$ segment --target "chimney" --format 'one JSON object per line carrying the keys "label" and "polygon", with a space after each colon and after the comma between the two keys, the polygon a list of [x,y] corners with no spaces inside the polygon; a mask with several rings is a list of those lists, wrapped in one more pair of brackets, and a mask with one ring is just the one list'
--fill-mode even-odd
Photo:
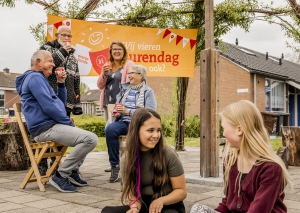
{"label": "chimney", "polygon": [[7,74],[9,74],[9,68],[4,68],[3,71],[4,72]]}
{"label": "chimney", "polygon": [[282,52],[281,58],[283,59],[284,58],[284,54]]}
{"label": "chimney", "polygon": [[268,60],[268,52],[266,52],[266,60]]}
{"label": "chimney", "polygon": [[216,39],[214,42],[215,47],[217,47],[219,43],[218,39],[217,41]]}
{"label": "chimney", "polygon": [[236,38],[236,40],[235,44],[238,45],[238,38]]}
{"label": "chimney", "polygon": [[282,58],[279,58],[279,65],[282,65]]}

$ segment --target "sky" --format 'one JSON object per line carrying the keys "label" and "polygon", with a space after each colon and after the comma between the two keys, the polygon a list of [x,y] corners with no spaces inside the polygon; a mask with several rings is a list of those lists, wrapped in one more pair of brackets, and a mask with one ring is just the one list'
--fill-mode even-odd
{"label": "sky", "polygon": [[[22,73],[30,68],[30,59],[34,51],[38,49],[39,45],[30,32],[29,27],[37,24],[41,22],[46,22],[47,18],[46,13],[41,6],[35,4],[31,5],[26,5],[22,0],[16,2],[16,7],[14,8],[0,7],[0,18],[2,25],[2,29],[0,35],[0,72],[5,68],[9,68],[12,73]],[[234,28],[227,34],[220,38],[224,41],[233,44],[238,37],[239,45],[256,51],[264,53],[268,52],[271,56],[280,57],[283,52],[284,56],[293,52],[285,46],[287,39],[281,29],[278,25],[271,25],[261,21],[257,21],[252,25],[248,33],[239,28]],[[81,81],[87,84],[90,89],[97,89],[96,80],[97,82],[97,77],[81,77]],[[284,0],[272,0],[277,5],[281,5]],[[220,2],[223,0],[215,0],[215,4]],[[263,2],[271,2],[266,0]]]}

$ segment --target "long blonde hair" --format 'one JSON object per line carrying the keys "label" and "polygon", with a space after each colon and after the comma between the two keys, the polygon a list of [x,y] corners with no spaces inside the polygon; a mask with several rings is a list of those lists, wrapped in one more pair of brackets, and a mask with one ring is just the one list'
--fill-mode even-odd
{"label": "long blonde hair", "polygon": [[[262,164],[265,162],[274,162],[281,166],[283,176],[282,185],[282,192],[287,184],[292,185],[292,179],[287,170],[281,158],[277,156],[272,147],[269,140],[269,136],[264,126],[263,120],[260,112],[256,106],[252,102],[245,100],[240,101],[229,105],[220,113],[221,119],[225,119],[228,123],[234,127],[240,126],[243,131],[241,143],[240,148],[231,148],[226,141],[226,143],[223,154],[224,172],[224,193],[226,196],[228,187],[229,179],[229,173],[232,167],[237,160],[238,154],[241,156],[238,162],[238,167],[242,171],[243,160],[249,160],[249,158],[258,158],[253,166],[257,166]],[[240,191],[240,183],[241,175],[240,171],[236,181],[239,183],[239,193]]]}

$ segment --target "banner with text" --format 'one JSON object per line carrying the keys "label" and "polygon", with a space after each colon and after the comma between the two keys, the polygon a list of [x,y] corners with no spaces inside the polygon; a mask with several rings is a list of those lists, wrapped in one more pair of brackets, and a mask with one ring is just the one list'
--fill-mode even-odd
{"label": "banner with text", "polygon": [[85,76],[97,76],[101,73],[102,67],[108,59],[109,55],[109,47],[112,42],[116,40],[123,42],[128,52],[129,58],[137,64],[147,67],[147,76],[176,77],[194,77],[195,52],[197,29],[167,29],[149,28],[131,27],[99,23],[74,19],[69,19],[57,16],[48,15],[47,34],[47,40],[50,41],[56,39],[56,32],[59,26],[63,25],[70,26],[73,36],[71,43],[75,49],[75,55],[78,60],[80,75]]}

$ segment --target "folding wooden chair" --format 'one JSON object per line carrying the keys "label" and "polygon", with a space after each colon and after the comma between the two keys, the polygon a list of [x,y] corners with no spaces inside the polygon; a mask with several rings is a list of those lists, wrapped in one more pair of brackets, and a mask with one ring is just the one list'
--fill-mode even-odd
{"label": "folding wooden chair", "polygon": [[[21,103],[16,103],[13,105],[14,109],[16,118],[25,144],[32,167],[31,167],[20,186],[23,190],[29,182],[37,182],[39,187],[40,191],[45,191],[44,185],[48,182],[52,174],[56,167],[60,164],[61,160],[65,153],[68,147],[52,141],[40,142],[34,143],[30,143],[21,116]],[[41,176],[37,166],[40,162],[42,158],[48,158],[50,157],[56,157],[55,161],[47,172],[45,176]],[[51,147],[52,152],[45,152]],[[61,152],[56,148],[59,147],[62,146]]]}

